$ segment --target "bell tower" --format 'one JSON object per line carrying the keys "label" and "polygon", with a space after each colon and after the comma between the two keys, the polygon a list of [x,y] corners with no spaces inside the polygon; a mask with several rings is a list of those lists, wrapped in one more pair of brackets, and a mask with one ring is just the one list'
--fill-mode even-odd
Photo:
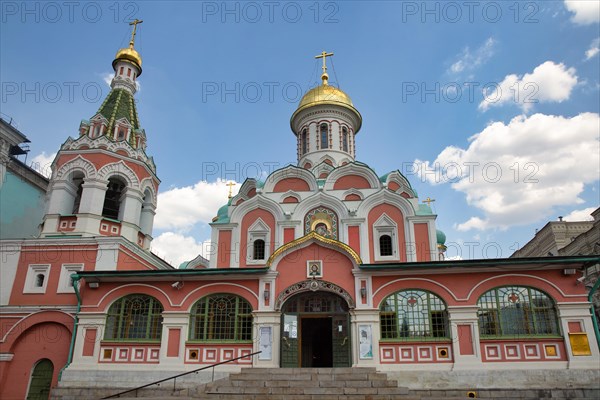
{"label": "bell tower", "polygon": [[112,64],[114,72],[110,91],[98,110],[90,119],[81,121],[77,139],[69,138],[61,147],[52,165],[52,175],[47,195],[48,203],[42,230],[42,237],[65,236],[91,237],[96,236],[120,236],[147,249],[150,245],[158,188],[160,181],[156,175],[156,167],[152,158],[146,154],[146,134],[140,123],[135,103],[136,81],[142,72],[142,58],[135,48],[135,38],[138,25],[144,21],[136,20],[130,23],[133,27],[129,46],[118,51]]}
{"label": "bell tower", "polygon": [[321,76],[322,84],[308,91],[301,100],[297,109],[292,116],[290,122],[291,128],[297,138],[298,165],[306,169],[312,169],[323,163],[328,164],[332,167],[336,167],[355,161],[355,137],[362,125],[362,117],[347,94],[341,90],[329,84],[326,60],[334,54],[324,51],[314,58],[321,58],[323,63]]}

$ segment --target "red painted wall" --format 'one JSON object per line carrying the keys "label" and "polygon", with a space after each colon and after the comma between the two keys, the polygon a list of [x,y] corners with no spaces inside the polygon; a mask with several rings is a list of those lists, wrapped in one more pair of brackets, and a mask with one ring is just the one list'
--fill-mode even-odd
{"label": "red painted wall", "polygon": [[38,361],[45,358],[51,360],[54,367],[52,387],[56,386],[60,369],[66,364],[71,336],[71,332],[62,324],[51,322],[44,322],[31,327],[21,334],[10,349],[14,356],[13,360],[9,362],[0,362],[0,398],[4,400],[15,399],[24,399],[27,393],[31,372]]}
{"label": "red painted wall", "polygon": [[371,187],[367,179],[361,176],[355,175],[347,175],[338,179],[334,184],[333,189],[336,190],[341,190],[353,188],[358,189],[367,189]]}
{"label": "red painted wall", "polygon": [[[248,249],[247,250],[248,230],[259,218],[263,220],[263,222],[269,226],[270,232],[270,243],[271,253],[275,248],[275,218],[271,213],[263,209],[258,208],[247,213],[242,219],[241,228],[240,242],[238,246],[240,250],[239,255],[240,253],[239,266],[247,266],[246,258]],[[250,266],[255,267],[255,264]]]}
{"label": "red painted wall", "polygon": [[428,227],[426,223],[414,223],[415,239],[415,244],[416,249],[417,261],[431,261],[430,246],[429,242]]}
{"label": "red painted wall", "polygon": [[217,268],[229,268],[231,264],[230,265],[230,260],[232,248],[232,230],[220,230],[218,236],[218,243],[217,264]]}
{"label": "red painted wall", "polygon": [[360,227],[358,226],[349,226],[348,229],[349,246],[358,254],[360,255]]}
{"label": "red painted wall", "polygon": [[295,238],[295,228],[284,228],[284,244],[293,241]]}
{"label": "red painted wall", "polygon": [[[9,304],[14,305],[37,305],[41,304],[52,305],[76,305],[77,301],[74,293],[57,293],[60,275],[63,264],[84,264],[84,270],[88,271],[95,269],[97,249],[96,246],[66,246],[31,246],[23,247],[21,253],[11,294]],[[30,264],[50,264],[50,271],[45,293],[23,293],[25,285],[28,269]]]}
{"label": "red painted wall", "polygon": [[273,192],[287,192],[288,190],[297,191],[309,191],[310,189],[309,184],[305,180],[298,178],[287,178],[283,179],[276,183],[273,189]]}
{"label": "red painted wall", "polygon": [[352,295],[354,294],[354,278],[351,271],[353,267],[352,261],[343,254],[335,250],[327,248],[315,243],[292,252],[281,259],[277,264],[276,268],[279,273],[276,282],[277,291],[275,298],[290,285],[308,279],[306,269],[307,261],[312,260],[323,260],[323,280],[331,282],[343,288]]}
{"label": "red painted wall", "polygon": [[369,249],[371,256],[371,262],[375,264],[374,251],[375,251],[374,247],[373,226],[380,216],[385,213],[388,217],[392,218],[397,225],[398,232],[397,241],[397,246],[400,262],[406,262],[406,252],[404,228],[404,217],[402,213],[399,209],[392,205],[385,203],[374,207],[369,211],[368,218]]}

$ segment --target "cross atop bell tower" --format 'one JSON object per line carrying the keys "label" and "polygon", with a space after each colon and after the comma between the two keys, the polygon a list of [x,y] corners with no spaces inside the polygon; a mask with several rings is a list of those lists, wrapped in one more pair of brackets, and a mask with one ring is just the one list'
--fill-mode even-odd
{"label": "cross atop bell tower", "polygon": [[327,73],[326,58],[334,55],[334,53],[328,53],[324,51],[319,55],[315,56],[315,60],[316,59],[322,58],[323,62],[322,69],[322,73],[321,77],[323,86],[324,85],[328,85],[328,79],[329,77]]}

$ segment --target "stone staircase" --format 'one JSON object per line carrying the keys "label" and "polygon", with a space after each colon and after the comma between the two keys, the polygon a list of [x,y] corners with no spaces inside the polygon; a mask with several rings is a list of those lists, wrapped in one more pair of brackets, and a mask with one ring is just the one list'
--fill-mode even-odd
{"label": "stone staircase", "polygon": [[393,399],[420,400],[420,396],[411,396],[407,388],[398,387],[397,381],[389,380],[385,373],[379,373],[373,368],[285,368],[269,369],[247,368],[236,374],[232,374],[227,378],[207,384],[197,388],[197,396],[202,398],[218,400],[256,400],[260,399],[277,400],[309,400],[313,399],[350,400],[389,400]]}
{"label": "stone staircase", "polygon": [[[203,384],[197,383],[211,381],[209,376],[201,377],[193,374],[178,379],[176,385],[170,381],[123,395],[120,399],[125,400],[137,398],[167,399],[178,398],[182,400],[193,399],[222,400],[396,400],[453,400],[473,398],[484,398],[488,400],[531,399],[573,400],[577,399],[596,400],[600,399],[600,382],[591,382],[583,388],[550,388],[544,389],[536,388],[524,389],[512,388],[460,389],[461,385],[448,388],[449,382],[440,379],[435,389],[398,386],[398,381],[389,378],[386,373],[377,372],[375,368],[243,368],[240,372],[228,374],[217,374],[224,378]],[[110,385],[91,382],[75,382],[53,390],[50,398],[60,400],[98,399],[118,392],[127,388],[116,380]],[[479,381],[473,372],[470,380],[475,384]],[[401,384],[407,385],[412,383],[404,379]],[[395,378],[403,377],[406,373]]]}

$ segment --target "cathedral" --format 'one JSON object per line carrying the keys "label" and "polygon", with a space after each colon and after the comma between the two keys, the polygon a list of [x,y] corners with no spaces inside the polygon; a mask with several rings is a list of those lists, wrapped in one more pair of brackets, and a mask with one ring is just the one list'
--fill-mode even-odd
{"label": "cathedral", "polygon": [[290,120],[298,163],[279,169],[263,180],[247,179],[236,194],[219,209],[211,222],[213,253],[209,260],[199,256],[177,269],[149,251],[160,183],[147,135],[139,120],[135,102],[136,84],[142,73],[142,57],[135,49],[135,23],[129,46],[116,52],[111,90],[93,117],[81,122],[74,138],[66,138],[54,160],[40,228],[33,236],[1,240],[2,274],[0,365],[0,397],[4,399],[47,398],[52,390],[86,381],[89,386],[130,387],[231,359],[218,370],[221,375],[247,368],[373,367],[405,383],[418,375],[421,387],[435,387],[440,376],[465,382],[471,375],[473,386],[516,387],[525,371],[554,379],[558,386],[585,382],[600,363],[597,335],[585,286],[581,284],[582,268],[600,262],[600,256],[569,256],[445,261],[445,234],[436,228],[436,216],[399,170],[377,172],[354,156],[363,118],[348,94],[328,82],[327,58],[333,54],[322,52],[321,84],[304,94]]}

